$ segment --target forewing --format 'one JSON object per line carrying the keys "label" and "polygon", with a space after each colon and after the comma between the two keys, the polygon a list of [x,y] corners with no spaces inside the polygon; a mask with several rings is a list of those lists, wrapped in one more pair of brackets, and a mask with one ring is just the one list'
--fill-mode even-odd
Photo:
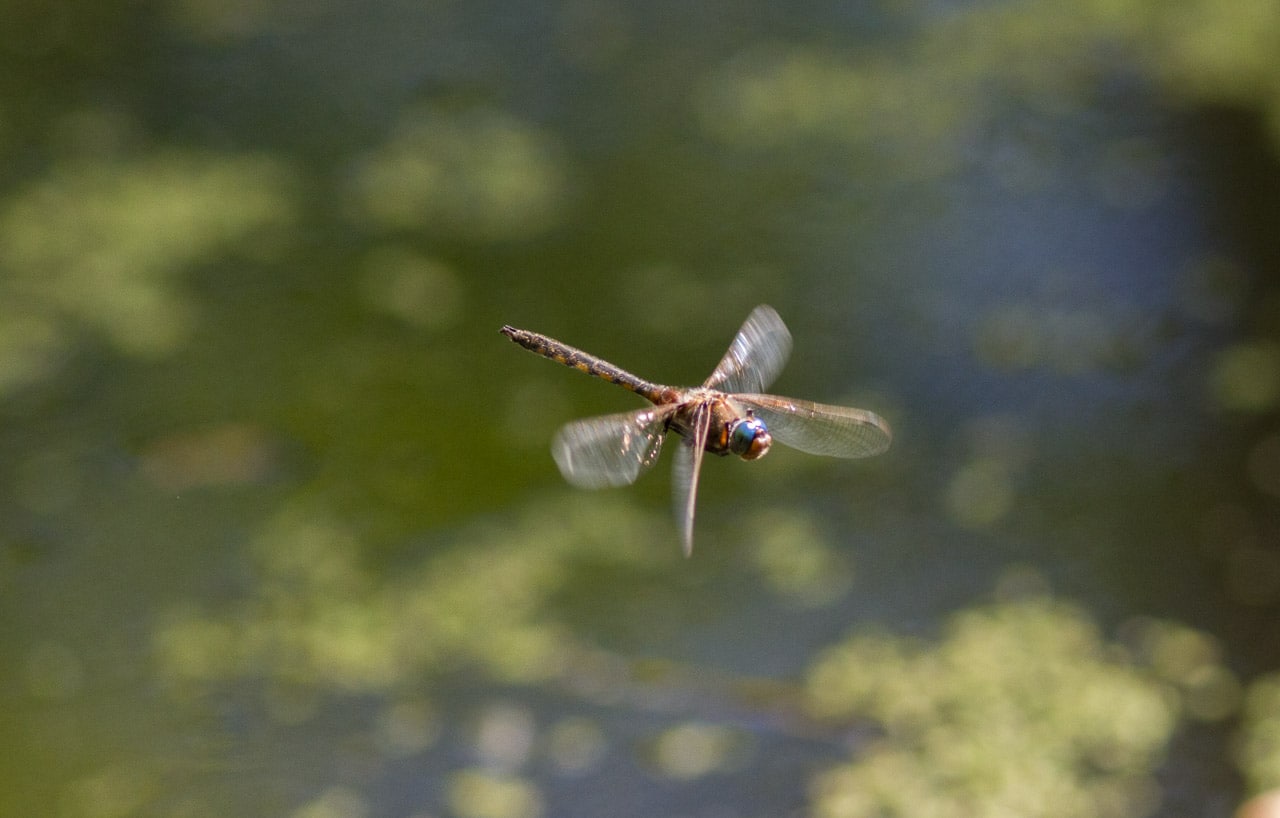
{"label": "forewing", "polygon": [[583,488],[597,488],[630,484],[636,480],[639,474],[655,462],[660,451],[665,430],[664,421],[675,407],[662,407],[584,419],[567,424],[559,430],[552,443],[552,454],[562,474],[570,483]]}
{"label": "forewing", "polygon": [[892,434],[887,422],[869,410],[820,404],[798,399],[759,394],[734,394],[732,398],[764,421],[773,438],[791,447],[808,453],[847,458],[856,458],[879,454],[888,449],[892,439]]}
{"label": "forewing", "polygon": [[675,455],[673,467],[673,507],[677,524],[679,528],[685,557],[690,557],[692,550],[694,520],[698,480],[711,418],[710,406],[702,403],[695,411],[692,436],[681,438],[679,448]]}
{"label": "forewing", "polygon": [[703,386],[725,392],[758,392],[769,386],[784,368],[791,350],[791,335],[775,310],[766,304],[755,308],[743,324],[725,355]]}

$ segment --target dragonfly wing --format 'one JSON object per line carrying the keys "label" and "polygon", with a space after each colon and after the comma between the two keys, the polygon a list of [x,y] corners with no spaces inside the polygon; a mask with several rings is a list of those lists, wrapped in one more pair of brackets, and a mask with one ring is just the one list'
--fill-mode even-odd
{"label": "dragonfly wing", "polygon": [[701,404],[695,411],[691,437],[680,439],[680,446],[675,456],[673,472],[673,503],[676,522],[680,529],[682,543],[685,556],[689,557],[692,551],[694,518],[699,474],[711,421],[710,405]]}
{"label": "dragonfly wing", "polygon": [[597,488],[630,484],[636,480],[639,474],[655,462],[660,451],[665,430],[665,421],[675,406],[655,408],[584,419],[567,424],[559,430],[552,443],[552,454],[562,474],[568,482],[583,488]]}
{"label": "dragonfly wing", "polygon": [[754,393],[766,388],[775,380],[787,362],[791,348],[791,335],[775,310],[766,304],[755,308],[743,324],[722,360],[704,384],[705,387],[727,392],[745,392]]}
{"label": "dragonfly wing", "polygon": [[888,449],[892,439],[892,433],[887,423],[876,414],[867,410],[821,404],[798,399],[758,394],[737,394],[730,397],[762,419],[773,437],[791,447],[808,453],[838,457],[855,458],[879,454]]}

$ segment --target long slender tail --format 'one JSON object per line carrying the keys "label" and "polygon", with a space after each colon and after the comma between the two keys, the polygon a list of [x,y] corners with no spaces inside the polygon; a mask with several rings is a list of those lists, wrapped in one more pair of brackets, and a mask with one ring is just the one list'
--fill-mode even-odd
{"label": "long slender tail", "polygon": [[597,357],[544,335],[506,325],[500,331],[517,344],[531,351],[557,362],[623,387],[644,397],[655,403],[661,403],[665,392],[670,391],[669,388],[647,381]]}

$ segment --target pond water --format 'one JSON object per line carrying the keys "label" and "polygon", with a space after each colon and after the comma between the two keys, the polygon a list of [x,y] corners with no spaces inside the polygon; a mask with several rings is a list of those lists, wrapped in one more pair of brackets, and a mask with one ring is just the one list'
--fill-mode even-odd
{"label": "pond water", "polygon": [[[539,818],[543,816],[1229,815],[1248,795],[1280,786],[1280,622],[1280,254],[1274,42],[1280,11],[1093,4],[880,5],[795,12],[765,5],[188,2],[14,14],[0,37],[9,90],[0,112],[0,534],[0,811],[15,815]],[[498,334],[504,323],[546,333],[657,382],[691,386],[705,379],[751,308],[767,302],[788,322],[795,349],[773,392],[875,410],[895,428],[893,448],[874,459],[839,461],[777,448],[757,463],[710,457],[702,469],[695,551],[685,560],[670,509],[669,453],[633,486],[589,493],[565,485],[548,449],[563,422],[640,407],[636,396],[529,355]]]}

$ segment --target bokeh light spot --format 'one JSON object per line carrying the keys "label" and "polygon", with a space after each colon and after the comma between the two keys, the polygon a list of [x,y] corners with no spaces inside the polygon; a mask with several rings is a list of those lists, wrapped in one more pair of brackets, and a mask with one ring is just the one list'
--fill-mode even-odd
{"label": "bokeh light spot", "polygon": [[487,767],[508,770],[516,769],[526,762],[534,744],[536,729],[532,713],[526,707],[507,702],[490,704],[480,713],[474,736],[474,746],[477,756]]}
{"label": "bokeh light spot", "polygon": [[154,775],[137,766],[122,763],[109,766],[93,774],[72,781],[62,795],[61,800],[62,814],[68,818],[124,818],[138,813],[154,795],[159,783]]}
{"label": "bokeh light spot", "polygon": [[448,264],[400,246],[382,246],[371,251],[363,261],[361,286],[366,302],[378,310],[419,328],[431,330],[445,329],[460,322],[463,304],[463,290],[457,272]]}
{"label": "bokeh light spot", "polygon": [[1260,678],[1251,683],[1246,691],[1242,717],[1242,733],[1239,745],[1240,764],[1249,782],[1251,790],[1256,791],[1280,787],[1280,674],[1273,673]]}
{"label": "bokeh light spot", "polygon": [[752,560],[763,577],[775,591],[798,604],[808,607],[818,607],[832,603],[847,591],[852,582],[852,572],[848,563],[831,547],[813,519],[803,512],[777,509],[755,515],[750,524],[754,545],[751,551]]}
{"label": "bokeh light spot", "polygon": [[594,721],[579,717],[571,717],[553,725],[547,737],[547,752],[555,765],[563,773],[573,775],[585,773],[598,766],[608,751],[608,741],[603,731]]}
{"label": "bokeh light spot", "polygon": [[1270,343],[1244,343],[1231,347],[1220,354],[1212,369],[1210,382],[1213,396],[1219,405],[1225,409],[1249,412],[1261,412],[1273,409],[1280,398],[1280,346]]}
{"label": "bokeh light spot", "polygon": [[441,730],[440,718],[435,709],[424,700],[396,702],[383,709],[378,715],[375,727],[375,738],[380,749],[388,756],[395,758],[412,756],[430,747],[437,739]]}
{"label": "bokeh light spot", "polygon": [[539,818],[543,813],[543,798],[538,788],[523,778],[489,773],[478,770],[464,770],[451,775],[448,784],[448,799],[452,810],[460,818]]}
{"label": "bokeh light spot", "polygon": [[261,428],[246,424],[227,424],[214,427],[166,435],[147,444],[141,454],[142,473],[159,489],[168,492],[176,492],[192,488],[253,483],[265,479],[274,467],[276,458],[275,447]]}
{"label": "bokeh light spot", "polygon": [[690,722],[667,729],[657,738],[653,751],[653,760],[663,774],[673,779],[684,780],[696,779],[734,765],[740,761],[740,752],[743,748],[741,739],[734,731],[718,725]]}
{"label": "bokeh light spot", "polygon": [[328,789],[315,799],[292,812],[291,818],[366,818],[371,811],[364,795],[349,787],[337,786]]}
{"label": "bokeh light spot", "polygon": [[1013,507],[1015,496],[1012,480],[1007,467],[1002,463],[993,459],[983,458],[969,463],[960,468],[948,483],[945,496],[947,510],[955,521],[967,527],[980,528],[990,526],[1005,517]]}
{"label": "bokeh light spot", "polygon": [[487,240],[527,239],[542,233],[559,223],[568,205],[569,181],[564,157],[549,134],[506,113],[485,109],[457,112],[426,107],[406,112],[386,143],[365,156],[356,166],[352,200],[355,214],[385,230],[427,229]]}
{"label": "bokeh light spot", "polygon": [[1241,686],[1234,673],[1219,664],[1202,666],[1185,678],[1183,695],[1184,709],[1188,716],[1199,721],[1212,722],[1221,720],[1234,714],[1240,705],[1242,694]]}

